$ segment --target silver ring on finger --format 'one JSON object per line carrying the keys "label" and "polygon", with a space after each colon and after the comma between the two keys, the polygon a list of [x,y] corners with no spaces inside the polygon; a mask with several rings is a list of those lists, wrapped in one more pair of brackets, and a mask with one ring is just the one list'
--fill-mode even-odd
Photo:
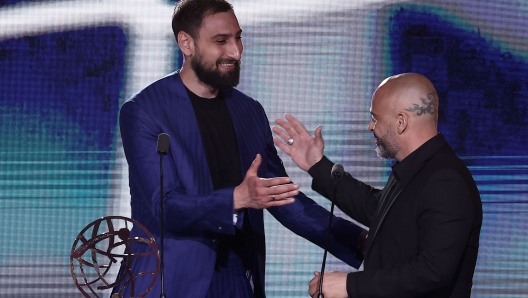
{"label": "silver ring on finger", "polygon": [[294,142],[294,139],[293,138],[289,138],[287,141],[287,144],[290,146],[292,146]]}

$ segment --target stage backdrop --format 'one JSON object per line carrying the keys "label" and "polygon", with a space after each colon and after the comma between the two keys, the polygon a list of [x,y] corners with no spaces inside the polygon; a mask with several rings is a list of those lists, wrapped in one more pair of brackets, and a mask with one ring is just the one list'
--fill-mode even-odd
{"label": "stage backdrop", "polygon": [[[262,103],[271,121],[287,112],[304,121],[309,130],[323,124],[327,155],[357,177],[375,186],[384,186],[392,163],[375,157],[373,136],[367,130],[371,94],[379,82],[388,75],[404,72],[419,72],[429,77],[437,87],[440,100],[440,130],[469,166],[477,182],[483,200],[484,220],[472,297],[526,297],[528,293],[528,117],[528,32],[524,21],[528,18],[528,1],[436,0],[432,1],[333,0],[232,0],[243,31],[244,50],[240,89]],[[177,69],[181,62],[171,30],[171,17],[175,1],[151,0],[80,0],[60,1],[2,0],[0,7],[0,297],[81,297],[70,276],[69,253],[74,239],[84,226],[101,216],[130,214],[127,167],[119,137],[118,108],[132,94],[158,78]],[[314,270],[319,270],[323,251],[285,229],[266,213],[267,259],[266,285],[268,297],[307,297],[307,284]],[[330,204],[310,190],[310,178],[281,153],[288,172],[307,194],[326,207]],[[326,270],[353,270],[330,256]]]}

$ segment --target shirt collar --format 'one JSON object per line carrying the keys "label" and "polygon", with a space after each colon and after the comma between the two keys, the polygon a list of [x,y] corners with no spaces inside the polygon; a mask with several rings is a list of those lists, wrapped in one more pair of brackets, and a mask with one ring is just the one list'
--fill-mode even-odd
{"label": "shirt collar", "polygon": [[442,134],[438,133],[438,134],[427,141],[401,161],[395,163],[392,167],[393,173],[398,181],[405,184],[412,179],[412,178],[423,166],[425,162],[435,155],[438,150],[447,144],[447,142]]}

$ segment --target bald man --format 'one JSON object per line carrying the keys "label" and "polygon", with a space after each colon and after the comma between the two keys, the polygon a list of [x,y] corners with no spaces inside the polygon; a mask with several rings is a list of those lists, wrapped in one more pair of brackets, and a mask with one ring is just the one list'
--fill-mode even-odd
{"label": "bald man", "polygon": [[[335,185],[329,174],[334,164],[323,155],[324,144],[320,127],[316,128],[313,138],[302,124],[289,114],[275,122],[279,125],[272,130],[280,137],[274,139],[275,144],[288,154],[300,168],[306,171],[313,177],[312,188],[327,198],[336,197],[336,205],[348,215],[370,228],[364,252],[364,270],[359,272],[328,272],[324,274],[323,291],[325,298],[358,297],[470,297],[474,270],[476,264],[482,218],[482,206],[478,190],[470,172],[437,129],[439,100],[433,84],[424,76],[412,72],[388,77],[378,87],[372,96],[371,109],[372,118],[368,126],[375,138],[377,155],[383,158],[396,160],[386,186],[382,189],[376,189],[356,179],[348,173]],[[309,286],[309,294],[314,298],[318,292],[320,276],[317,271]],[[282,141],[292,139],[291,146]]]}

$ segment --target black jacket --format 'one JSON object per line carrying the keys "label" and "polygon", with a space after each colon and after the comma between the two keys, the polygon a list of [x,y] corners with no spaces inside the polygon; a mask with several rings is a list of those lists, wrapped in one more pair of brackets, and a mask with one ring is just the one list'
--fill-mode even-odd
{"label": "black jacket", "polygon": [[[478,190],[470,172],[448,144],[443,136],[438,134],[393,167],[393,174],[400,180],[385,216],[375,215],[379,200],[387,190],[379,190],[357,180],[347,173],[336,185],[336,205],[347,214],[370,228],[365,250],[364,271],[350,273],[347,278],[347,287],[348,295],[353,298],[374,297],[470,297],[474,270],[476,264],[482,220],[482,206]],[[326,198],[333,198],[334,183],[329,174],[334,163],[324,157],[320,162],[313,166],[309,171],[313,178],[312,188]]]}

